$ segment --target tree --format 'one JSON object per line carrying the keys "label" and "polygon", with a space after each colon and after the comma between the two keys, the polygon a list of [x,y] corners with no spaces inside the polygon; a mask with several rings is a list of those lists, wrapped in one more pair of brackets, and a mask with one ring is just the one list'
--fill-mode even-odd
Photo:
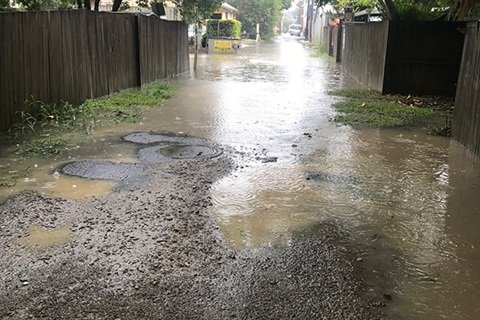
{"label": "tree", "polygon": [[260,24],[260,35],[262,39],[268,40],[272,38],[274,34],[274,29],[278,24],[281,17],[281,11],[285,2],[281,0],[236,0],[231,3],[240,10],[240,20],[244,29],[249,32],[254,33],[256,32],[256,25]]}
{"label": "tree", "polygon": [[454,20],[463,19],[467,17],[478,17],[478,11],[477,0],[386,0],[314,0],[317,7],[330,4],[340,12],[347,6],[354,8],[355,11],[376,7],[382,12],[386,19],[391,20],[430,20],[441,19]]}
{"label": "tree", "polygon": [[216,9],[220,8],[223,0],[174,0],[173,2],[179,7],[184,21],[188,24],[195,24],[195,33],[196,35],[194,41],[194,70],[198,69],[197,68],[198,54],[199,40],[200,36],[200,32],[202,25],[203,20],[210,17]]}
{"label": "tree", "polygon": [[5,12],[14,10],[10,7],[10,5],[9,0],[0,0],[0,12]]}
{"label": "tree", "polygon": [[292,3],[292,1],[290,0],[281,0],[281,8],[279,9],[283,10],[287,10],[291,7]]}
{"label": "tree", "polygon": [[52,10],[62,10],[69,9],[73,8],[73,0],[18,0],[18,2],[22,8],[28,11]]}

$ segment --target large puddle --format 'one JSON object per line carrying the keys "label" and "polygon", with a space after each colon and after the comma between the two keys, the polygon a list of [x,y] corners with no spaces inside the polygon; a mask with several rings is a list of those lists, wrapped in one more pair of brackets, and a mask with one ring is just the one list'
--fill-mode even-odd
{"label": "large puddle", "polygon": [[[270,43],[246,46],[236,55],[201,55],[199,72],[190,77],[175,80],[179,88],[177,95],[162,108],[148,111],[140,123],[107,128],[95,133],[93,142],[71,152],[55,164],[39,159],[22,159],[6,155],[0,161],[3,181],[8,180],[8,175],[22,174],[22,183],[1,189],[0,201],[21,189],[29,188],[68,198],[76,193],[87,197],[93,189],[98,194],[108,194],[113,187],[113,182],[58,176],[55,171],[59,164],[81,159],[129,163],[136,161],[137,148],[120,138],[131,132],[168,131],[202,138],[236,150],[237,170],[214,185],[212,192],[214,203],[213,209],[231,246],[239,250],[265,245],[288,246],[294,231],[302,230],[316,222],[333,219],[346,226],[365,247],[360,249],[359,263],[365,268],[367,291],[384,294],[388,298],[386,311],[394,319],[477,319],[480,310],[480,166],[467,151],[449,139],[427,135],[424,130],[401,130],[353,129],[333,124],[330,119],[334,112],[330,106],[334,98],[327,95],[326,90],[352,85],[351,80],[331,60],[314,58],[297,41],[286,38]],[[180,158],[184,155],[214,152],[206,149],[176,150],[170,150]],[[93,187],[86,183],[101,183]]]}

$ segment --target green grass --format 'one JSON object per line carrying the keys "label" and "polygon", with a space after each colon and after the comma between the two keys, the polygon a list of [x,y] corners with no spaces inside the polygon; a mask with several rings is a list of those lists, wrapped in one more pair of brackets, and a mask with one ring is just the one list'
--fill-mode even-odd
{"label": "green grass", "polygon": [[386,96],[374,91],[364,90],[335,90],[328,93],[332,95],[348,98],[343,101],[336,102],[332,105],[339,113],[332,119],[336,122],[348,125],[355,126],[386,127],[394,127],[414,124],[418,120],[427,117],[438,116],[444,114],[429,107],[419,107],[402,103],[401,99],[397,96]]}
{"label": "green grass", "polygon": [[[103,98],[87,100],[80,105],[76,106],[66,102],[59,104],[46,104],[32,99],[26,102],[24,111],[17,112],[14,124],[6,134],[0,135],[1,142],[20,146],[18,150],[23,155],[39,155],[49,157],[58,155],[64,150],[68,149],[68,142],[55,137],[65,133],[78,132],[91,133],[96,126],[112,123],[127,122],[136,122],[140,116],[142,109],[160,106],[165,100],[173,97],[176,89],[171,83],[157,82],[145,86],[140,89],[129,89]],[[51,137],[44,140],[35,140],[39,135]]]}
{"label": "green grass", "polygon": [[327,55],[324,44],[323,43],[319,43],[315,45],[314,53],[311,54],[311,57],[315,58],[319,58]]}
{"label": "green grass", "polygon": [[31,141],[25,142],[20,148],[20,153],[26,155],[39,155],[50,158],[59,155],[67,149],[68,145],[67,141],[62,139],[54,138],[47,138],[49,139]]}
{"label": "green grass", "polygon": [[163,82],[161,83],[156,83],[145,86],[141,89],[136,89],[126,90],[104,98],[96,99],[90,99],[85,101],[82,106],[95,110],[97,110],[103,119],[99,119],[100,121],[111,120],[118,122],[136,122],[139,117],[141,107],[153,107],[161,105],[165,100],[173,97],[175,92],[174,86],[169,83]]}

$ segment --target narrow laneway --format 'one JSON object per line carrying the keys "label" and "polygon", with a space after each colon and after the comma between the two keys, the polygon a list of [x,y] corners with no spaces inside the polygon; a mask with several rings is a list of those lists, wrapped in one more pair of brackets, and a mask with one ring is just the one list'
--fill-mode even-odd
{"label": "narrow laneway", "polygon": [[[198,72],[172,80],[178,87],[176,96],[159,109],[148,110],[138,124],[124,124],[96,130],[90,144],[78,137],[79,147],[54,163],[41,159],[19,159],[7,154],[0,161],[9,172],[28,166],[39,168],[14,187],[2,189],[2,200],[11,198],[0,207],[0,248],[1,286],[6,294],[0,295],[0,315],[17,319],[35,316],[67,317],[87,310],[97,318],[152,318],[255,319],[371,319],[382,313],[393,319],[477,319],[480,304],[480,165],[462,147],[447,138],[428,135],[424,128],[378,129],[353,129],[330,121],[335,113],[330,104],[337,98],[328,95],[328,90],[356,86],[328,57],[312,57],[313,51],[293,37],[283,36],[272,42],[245,45],[237,55],[200,55]],[[126,164],[126,171],[140,171],[135,184],[120,189],[115,182],[67,176],[59,169],[72,160],[114,161]],[[178,150],[169,159],[158,145],[124,139],[133,132],[147,132],[147,140],[194,145],[198,154],[212,150],[212,157],[186,161]],[[30,248],[34,234],[47,239],[40,250]],[[59,241],[48,243],[50,230],[56,230]],[[32,189],[44,195],[28,192],[14,198],[19,191]],[[144,156],[153,150],[160,160]],[[25,302],[26,309],[13,299]]]}

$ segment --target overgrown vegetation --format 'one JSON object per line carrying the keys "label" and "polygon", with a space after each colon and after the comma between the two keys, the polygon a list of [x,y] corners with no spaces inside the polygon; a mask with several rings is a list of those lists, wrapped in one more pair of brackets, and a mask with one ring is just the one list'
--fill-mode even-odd
{"label": "overgrown vegetation", "polygon": [[311,55],[311,57],[315,58],[319,58],[324,56],[327,55],[324,44],[323,43],[319,43],[314,46],[314,51]]}
{"label": "overgrown vegetation", "polygon": [[331,95],[341,96],[347,98],[346,100],[337,102],[332,105],[339,113],[332,119],[336,122],[354,126],[389,127],[411,125],[427,117],[440,116],[445,114],[441,107],[436,108],[436,102],[431,98],[417,98],[409,96],[383,95],[375,91],[363,90],[337,90],[328,92]]}
{"label": "overgrown vegetation", "polygon": [[260,30],[260,37],[264,40],[270,40],[275,34],[274,29],[279,23],[282,15],[281,10],[290,8],[291,1],[287,0],[232,0],[227,2],[239,10],[238,18],[242,24],[242,29],[248,33],[256,34],[256,25],[259,24]]}
{"label": "overgrown vegetation", "polygon": [[[41,102],[32,100],[27,102],[24,111],[18,112],[14,123],[8,132],[2,135],[3,140],[7,140],[17,145],[20,153],[26,155],[40,155],[49,157],[58,155],[68,148],[67,140],[56,138],[61,133],[79,131],[89,135],[95,127],[117,122],[136,122],[140,115],[142,108],[158,106],[165,100],[173,97],[175,89],[173,84],[162,82],[147,85],[140,89],[130,89],[103,98],[86,100],[82,105],[75,106],[67,102],[60,104],[45,104]],[[42,139],[36,139],[40,135],[48,138]]]}
{"label": "overgrown vegetation", "polygon": [[361,10],[377,8],[382,14],[385,19],[392,20],[406,20],[410,21],[431,20],[462,20],[468,18],[478,18],[480,14],[480,7],[475,0],[314,0],[315,5],[319,7],[329,4],[334,8],[335,13],[331,13],[336,17],[342,17],[346,7],[352,8],[354,13]]}
{"label": "overgrown vegetation", "polygon": [[240,37],[241,31],[241,24],[239,21],[230,19],[231,20],[223,19],[208,19],[207,22],[206,33],[208,38],[213,37]]}
{"label": "overgrown vegetation", "polygon": [[61,154],[62,152],[68,145],[67,141],[63,139],[53,138],[47,138],[47,139],[31,141],[26,142],[22,145],[20,150],[23,154],[31,156],[34,155],[39,155],[47,157],[52,157]]}

